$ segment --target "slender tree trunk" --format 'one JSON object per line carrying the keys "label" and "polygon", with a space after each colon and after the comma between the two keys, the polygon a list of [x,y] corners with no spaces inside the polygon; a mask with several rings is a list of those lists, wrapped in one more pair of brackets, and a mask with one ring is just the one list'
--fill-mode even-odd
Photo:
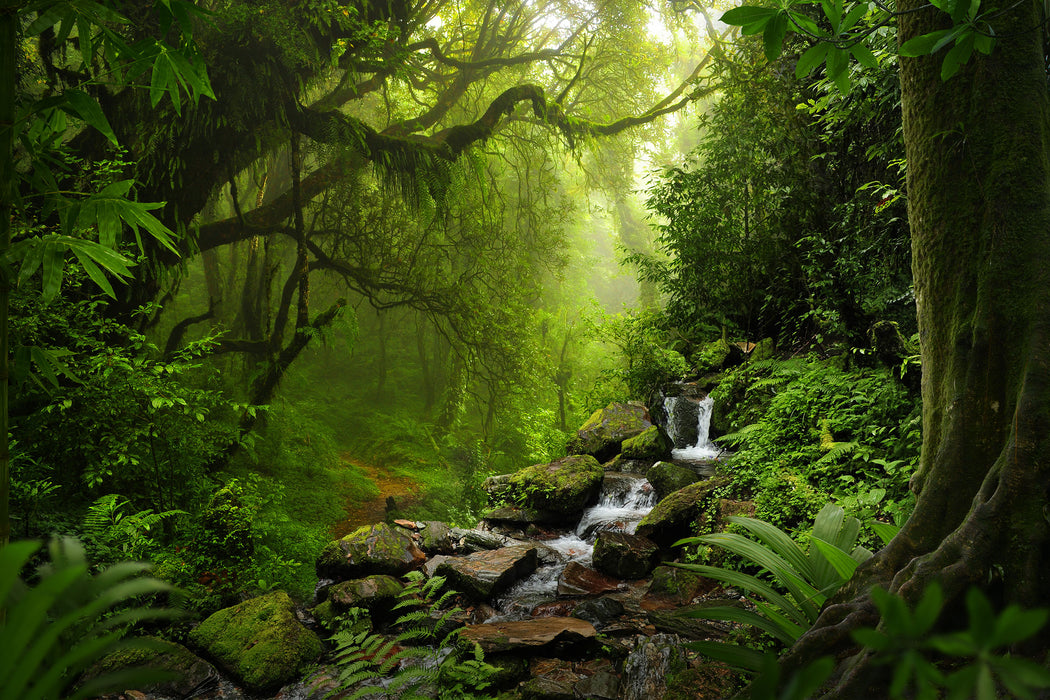
{"label": "slender tree trunk", "polygon": [[[7,1],[0,4],[0,257],[6,256],[11,244],[10,224],[12,209],[14,170],[12,147],[13,142],[14,101],[16,74],[16,61],[15,57],[19,3]],[[0,547],[10,540],[10,459],[8,435],[9,425],[8,407],[9,397],[9,335],[8,331],[9,283],[8,275],[0,270]]]}
{"label": "slender tree trunk", "polygon": [[[912,488],[919,493],[915,512],[897,537],[862,568],[784,659],[788,666],[850,648],[849,630],[878,622],[867,592],[877,584],[914,602],[930,581],[939,581],[951,600],[973,585],[982,586],[995,600],[1033,606],[1050,603],[1050,527],[1044,512],[1050,490],[1050,151],[1048,95],[1043,64],[1040,4],[1030,0],[1004,10],[994,29],[1000,38],[991,57],[978,57],[947,83],[939,79],[941,57],[900,60],[915,287],[922,353],[923,451]],[[885,668],[873,670],[863,654],[844,673],[828,697],[870,697],[885,679]],[[940,28],[932,9],[903,15],[900,41]],[[921,3],[910,0],[898,9],[915,11]]]}

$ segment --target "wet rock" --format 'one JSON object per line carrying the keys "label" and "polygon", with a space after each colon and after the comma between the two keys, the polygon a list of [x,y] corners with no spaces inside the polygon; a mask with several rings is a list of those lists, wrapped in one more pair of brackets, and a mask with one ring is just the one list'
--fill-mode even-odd
{"label": "wet rock", "polygon": [[436,575],[445,576],[449,587],[475,600],[487,600],[500,594],[518,580],[533,573],[538,566],[537,549],[532,546],[521,545],[480,552],[463,557],[448,558],[437,567]]}
{"label": "wet rock", "polygon": [[278,687],[298,676],[301,671],[320,656],[322,648],[320,639],[296,619],[294,605],[286,593],[278,591],[216,612],[205,620],[189,634],[190,641],[218,663],[223,669],[251,690],[259,692]]}
{"label": "wet rock", "polygon": [[620,679],[612,673],[607,671],[599,671],[589,677],[584,679],[577,683],[574,689],[577,698],[600,700],[615,700],[619,697]]}
{"label": "wet rock", "polygon": [[465,529],[453,528],[450,533],[456,542],[457,551],[471,553],[525,544],[523,541],[498,533],[475,529]]}
{"label": "wet rock", "polygon": [[598,627],[603,625],[621,616],[624,612],[623,604],[611,597],[606,596],[598,599],[586,601],[576,606],[572,613],[573,617],[585,620]]}
{"label": "wet rock", "polygon": [[558,595],[594,595],[618,590],[620,586],[619,581],[609,577],[595,570],[574,561],[568,563],[558,578],[557,591]]}
{"label": "wet rock", "polygon": [[649,700],[662,697],[667,689],[667,678],[684,670],[686,666],[686,657],[680,641],[675,635],[660,634],[647,638],[643,638],[637,647],[630,653],[625,661],[623,675],[621,682],[621,700]]}
{"label": "wet rock", "polygon": [[346,581],[332,585],[326,592],[327,599],[331,602],[333,610],[337,615],[352,607],[363,607],[372,608],[393,604],[403,590],[403,585],[398,579],[387,575],[374,575],[368,577]]}
{"label": "wet rock", "polygon": [[674,492],[699,481],[701,477],[694,471],[667,461],[658,461],[646,472],[645,477],[653,487],[658,499],[662,499]]}
{"label": "wet rock", "polygon": [[717,583],[700,575],[677,567],[659,566],[653,572],[649,588],[643,597],[640,606],[642,610],[667,610],[687,605],[698,595],[713,588]]}
{"label": "wet rock", "polygon": [[460,633],[461,638],[469,642],[477,642],[486,654],[518,650],[534,650],[543,649],[551,653],[557,653],[570,650],[576,650],[593,641],[596,635],[595,628],[587,621],[569,617],[562,618],[552,617],[515,621],[466,626]]}
{"label": "wet rock", "polygon": [[571,454],[591,454],[602,463],[621,453],[621,445],[624,440],[638,435],[653,425],[648,411],[645,406],[637,402],[609,404],[606,408],[595,411],[569,442],[567,451]]}
{"label": "wet rock", "polygon": [[634,437],[623,440],[621,448],[621,453],[624,459],[647,461],[652,462],[670,458],[673,444],[670,438],[664,430],[658,426],[653,425]]}
{"label": "wet rock", "polygon": [[143,693],[164,696],[187,697],[206,687],[218,685],[220,677],[219,673],[213,665],[202,659],[180,644],[148,636],[152,649],[126,649],[107,655],[87,671],[79,682],[86,683],[102,675],[106,675],[126,669],[141,668],[174,674],[174,679],[162,681],[138,688]]}
{"label": "wet rock", "polygon": [[422,550],[429,555],[442,554],[452,554],[454,543],[450,528],[446,523],[438,521],[423,521],[419,530],[419,543]]}
{"label": "wet rock", "polygon": [[450,556],[442,555],[436,555],[426,561],[423,567],[423,570],[428,579],[436,575],[437,568],[443,563],[451,558]]}
{"label": "wet rock", "polygon": [[525,508],[556,514],[564,520],[577,518],[583,508],[597,500],[604,472],[599,462],[589,455],[572,455],[550,463],[530,466],[516,472],[511,479],[516,498],[520,498]]}
{"label": "wet rock", "polygon": [[537,605],[530,613],[530,617],[536,618],[543,617],[563,617],[568,616],[578,603],[573,600],[556,600]]}
{"label": "wet rock", "polygon": [[384,574],[399,576],[421,566],[427,557],[416,545],[412,535],[404,529],[384,523],[377,523],[370,526],[364,526],[342,538],[328,544],[319,555],[316,565],[318,576],[344,580],[374,574]]}
{"label": "wet rock", "polygon": [[637,473],[644,474],[646,470],[652,466],[652,460],[637,460],[624,458],[622,454],[618,454],[613,458],[603,463],[603,469],[608,473]]}
{"label": "wet rock", "polygon": [[613,531],[604,531],[599,533],[594,543],[593,562],[596,569],[600,572],[623,579],[640,579],[647,575],[655,565],[659,552],[657,545],[646,537]]}
{"label": "wet rock", "polygon": [[647,537],[667,549],[679,539],[693,535],[692,526],[706,510],[713,496],[714,491],[724,483],[722,479],[715,478],[692,484],[670,494],[661,500],[641,521],[636,529],[636,533]]}

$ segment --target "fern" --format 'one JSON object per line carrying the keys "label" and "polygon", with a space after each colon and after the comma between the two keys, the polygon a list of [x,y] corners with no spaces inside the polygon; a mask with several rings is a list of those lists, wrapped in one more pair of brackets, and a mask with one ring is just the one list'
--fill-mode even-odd
{"label": "fern", "polygon": [[[444,590],[445,577],[424,578],[418,571],[406,575],[407,584],[393,610],[407,610],[393,623],[400,631],[394,638],[370,632],[354,633],[342,631],[333,636],[336,647],[333,658],[340,670],[338,686],[327,697],[353,690],[349,700],[375,695],[402,700],[431,700],[437,698],[487,697],[475,693],[488,686],[496,669],[485,662],[480,647],[474,643],[470,658],[464,658],[464,648],[459,642],[459,630],[455,629],[436,639],[461,610],[457,607],[443,609],[454,595],[454,591]],[[415,646],[429,642],[436,645],[437,651],[425,646]]]}
{"label": "fern", "polygon": [[154,545],[149,533],[164,521],[177,515],[185,515],[186,511],[176,510],[154,513],[150,508],[133,514],[125,514],[124,509],[130,502],[117,494],[107,494],[96,499],[89,507],[83,521],[83,530],[89,547],[97,560],[108,561],[129,558],[143,558]]}

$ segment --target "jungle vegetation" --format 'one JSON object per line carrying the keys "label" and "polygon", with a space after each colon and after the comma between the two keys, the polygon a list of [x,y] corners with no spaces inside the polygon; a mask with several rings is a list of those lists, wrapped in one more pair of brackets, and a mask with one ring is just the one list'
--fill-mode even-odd
{"label": "jungle vegetation", "polygon": [[[567,433],[609,400],[648,399],[667,381],[702,370],[712,341],[775,346],[774,361],[737,370],[721,391],[768,391],[767,414],[734,416],[742,478],[754,488],[787,474],[806,483],[800,502],[768,502],[765,516],[788,528],[811,520],[830,497],[860,518],[897,519],[902,531],[855,572],[783,658],[788,671],[852,645],[851,631],[879,624],[876,585],[916,605],[934,583],[955,606],[974,584],[996,605],[1044,606],[1047,553],[1047,222],[1050,211],[1045,19],[1040,2],[985,9],[979,2],[817,3],[715,10],[694,3],[402,1],[348,3],[259,1],[123,3],[4,0],[0,5],[0,233],[5,282],[0,293],[0,439],[0,540],[77,534],[99,567],[130,558],[153,561],[156,576],[188,591],[201,612],[259,590],[311,591],[313,557],[348,511],[376,496],[379,476],[408,483],[398,510],[466,523],[477,516],[480,479],[562,455]],[[827,697],[862,697],[886,681],[864,652],[840,663]]]}

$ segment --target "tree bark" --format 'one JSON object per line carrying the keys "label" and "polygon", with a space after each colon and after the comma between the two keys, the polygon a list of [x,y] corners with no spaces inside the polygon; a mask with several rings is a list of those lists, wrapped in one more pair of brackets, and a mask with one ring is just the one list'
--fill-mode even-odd
{"label": "tree bark", "polygon": [[[1044,510],[1050,486],[1050,400],[1047,393],[1050,380],[1050,179],[1047,88],[1043,64],[1040,5],[1030,0],[1005,10],[994,26],[1000,40],[991,56],[978,56],[947,82],[940,79],[941,55],[900,59],[914,279],[922,354],[923,450],[912,488],[919,494],[915,511],[896,538],[861,569],[783,660],[790,667],[850,647],[849,630],[878,622],[868,593],[876,584],[915,602],[929,583],[938,580],[951,600],[973,585],[982,586],[994,600],[1036,606],[1050,603],[1050,593],[1043,584],[1050,569],[1050,528]],[[863,654],[844,672],[826,697],[876,697],[886,672],[873,673]],[[900,41],[941,28],[938,14],[930,8],[901,16]],[[908,1],[899,10],[918,10],[920,3]]]}

